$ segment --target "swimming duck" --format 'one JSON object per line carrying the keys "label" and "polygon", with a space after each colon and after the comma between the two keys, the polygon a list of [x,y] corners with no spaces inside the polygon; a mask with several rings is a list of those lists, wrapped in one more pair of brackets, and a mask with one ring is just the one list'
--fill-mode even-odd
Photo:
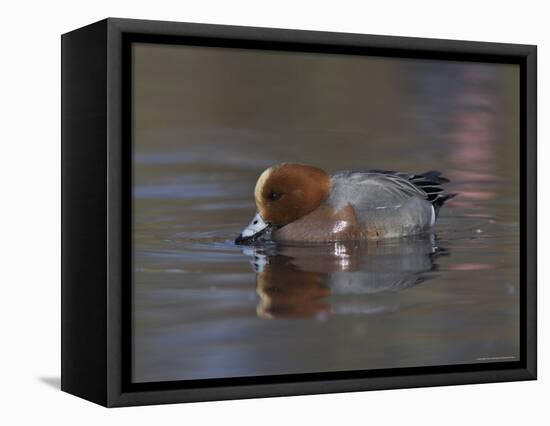
{"label": "swimming duck", "polygon": [[261,240],[271,240],[285,242],[316,242],[366,240],[400,237],[424,232],[434,225],[440,209],[445,202],[457,194],[444,193],[441,185],[450,181],[436,171],[417,174],[378,170],[364,171],[340,171],[331,175],[319,168],[303,164],[284,163],[268,168],[258,177],[254,192],[257,213],[249,224],[234,241],[238,244],[246,244]]}

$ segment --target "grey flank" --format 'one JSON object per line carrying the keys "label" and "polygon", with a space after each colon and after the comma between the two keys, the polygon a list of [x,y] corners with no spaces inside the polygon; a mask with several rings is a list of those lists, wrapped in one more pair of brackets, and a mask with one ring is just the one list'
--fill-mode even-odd
{"label": "grey flank", "polygon": [[[331,179],[332,185],[331,192],[327,203],[338,211],[349,204],[353,207],[361,224],[367,227],[373,227],[384,230],[387,237],[397,237],[402,235],[419,233],[429,228],[435,221],[436,211],[431,203],[440,198],[441,189],[439,185],[448,181],[439,177],[438,172],[429,172],[424,175],[410,175],[402,173],[379,171],[345,171],[333,174]],[[437,191],[435,194],[426,191]],[[433,179],[427,179],[426,175]]]}

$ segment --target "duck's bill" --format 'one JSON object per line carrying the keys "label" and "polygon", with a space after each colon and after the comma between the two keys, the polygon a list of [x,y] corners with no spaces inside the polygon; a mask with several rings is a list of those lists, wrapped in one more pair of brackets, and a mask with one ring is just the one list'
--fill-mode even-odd
{"label": "duck's bill", "polygon": [[269,240],[271,233],[272,229],[272,225],[265,222],[264,221],[259,214],[256,214],[252,220],[246,228],[244,228],[240,235],[235,239],[235,244],[249,244],[254,242],[263,241]]}

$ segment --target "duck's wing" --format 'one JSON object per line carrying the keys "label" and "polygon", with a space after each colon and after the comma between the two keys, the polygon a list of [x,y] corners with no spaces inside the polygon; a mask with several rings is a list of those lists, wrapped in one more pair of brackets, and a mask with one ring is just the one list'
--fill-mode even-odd
{"label": "duck's wing", "polygon": [[442,195],[444,191],[443,185],[450,182],[450,180],[442,176],[441,172],[437,171],[430,171],[419,174],[413,174],[402,172],[388,171],[376,170],[372,170],[367,173],[380,174],[390,176],[396,176],[409,182],[427,194],[427,199],[432,203]]}
{"label": "duck's wing", "polygon": [[410,198],[415,197],[426,200],[432,204],[436,215],[442,205],[457,194],[444,193],[443,184],[451,182],[437,171],[431,171],[420,174],[413,174],[401,172],[377,170],[364,171],[354,171],[338,172],[332,176],[331,204],[337,207],[343,206],[349,203],[364,208],[380,208],[396,206]]}
{"label": "duck's wing", "polygon": [[400,177],[408,181],[427,194],[427,199],[433,206],[436,217],[444,203],[458,195],[457,193],[444,193],[445,189],[441,186],[451,181],[443,176],[440,171],[430,171],[419,174],[412,174],[400,172],[374,170],[369,173],[377,173],[385,175],[391,175]]}
{"label": "duck's wing", "polygon": [[387,172],[370,171],[368,172],[338,172],[332,176],[332,183],[331,194],[328,201],[331,206],[338,210],[349,204],[357,208],[364,209],[369,209],[397,207],[414,197],[429,201],[430,195],[422,188],[416,185],[410,180],[405,177],[398,174],[391,174]]}

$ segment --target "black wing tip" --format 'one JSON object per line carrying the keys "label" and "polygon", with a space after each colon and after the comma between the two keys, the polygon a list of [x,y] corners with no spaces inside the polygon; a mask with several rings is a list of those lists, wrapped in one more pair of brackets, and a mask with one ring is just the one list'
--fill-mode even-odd
{"label": "black wing tip", "polygon": [[423,173],[414,175],[409,178],[410,182],[412,183],[427,194],[427,200],[433,204],[437,213],[444,202],[455,196],[457,194],[445,194],[442,185],[450,182],[450,180],[442,176],[442,172],[435,170],[431,170]]}

